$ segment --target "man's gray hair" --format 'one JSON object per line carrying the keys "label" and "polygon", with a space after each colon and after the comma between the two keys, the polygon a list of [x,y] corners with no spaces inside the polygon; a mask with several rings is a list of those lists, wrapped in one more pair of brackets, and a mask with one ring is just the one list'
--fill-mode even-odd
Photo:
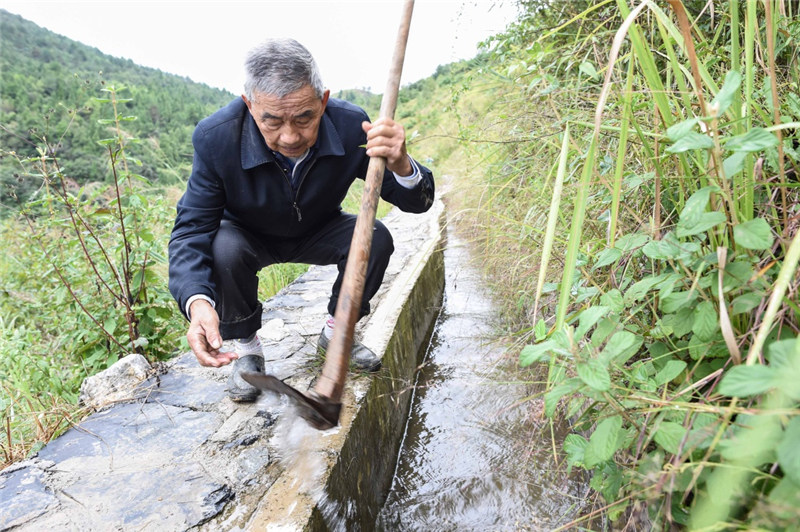
{"label": "man's gray hair", "polygon": [[322,98],[324,93],[324,89],[317,65],[309,51],[302,45],[293,39],[287,38],[275,38],[266,41],[249,51],[245,60],[246,78],[244,88],[246,97],[251,101],[255,92],[271,95],[281,98],[306,86],[311,86],[317,97]]}

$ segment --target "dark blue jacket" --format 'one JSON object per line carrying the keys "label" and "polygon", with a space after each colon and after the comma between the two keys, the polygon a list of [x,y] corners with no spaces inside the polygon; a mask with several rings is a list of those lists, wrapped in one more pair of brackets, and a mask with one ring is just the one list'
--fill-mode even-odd
{"label": "dark blue jacket", "polygon": [[[311,233],[341,213],[341,205],[354,179],[365,179],[369,160],[364,148],[366,136],[361,127],[361,122],[368,119],[367,114],[357,106],[330,98],[322,119],[312,161],[304,165],[295,189],[269,149],[243,101],[237,99],[199,123],[193,135],[194,155],[192,172],[185,193],[177,204],[177,215],[169,246],[169,288],[184,313],[187,298],[201,293],[217,300],[212,277],[212,242],[222,219],[231,220],[268,240],[302,237]],[[405,189],[397,183],[391,172],[385,171],[380,197],[407,212],[424,212],[431,206],[434,195],[434,183],[431,171],[419,164],[423,178],[414,189]]]}

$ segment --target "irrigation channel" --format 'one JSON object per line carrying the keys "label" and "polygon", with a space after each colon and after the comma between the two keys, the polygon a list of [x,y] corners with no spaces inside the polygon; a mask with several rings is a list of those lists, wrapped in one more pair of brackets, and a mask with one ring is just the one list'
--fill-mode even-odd
{"label": "irrigation channel", "polygon": [[376,530],[434,530],[447,531],[480,530],[552,530],[573,521],[587,505],[587,484],[578,474],[566,475],[565,464],[554,459],[554,444],[559,450],[566,431],[564,426],[551,427],[541,413],[541,400],[524,401],[542,388],[532,383],[524,382],[514,360],[507,360],[504,347],[493,340],[493,324],[497,313],[478,273],[470,264],[468,245],[450,231],[444,256],[446,282],[443,303],[414,389],[411,410],[389,494],[376,522]]}

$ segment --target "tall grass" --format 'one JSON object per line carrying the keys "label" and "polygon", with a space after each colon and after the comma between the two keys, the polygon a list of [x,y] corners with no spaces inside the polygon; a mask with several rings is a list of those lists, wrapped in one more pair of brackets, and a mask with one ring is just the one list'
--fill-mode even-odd
{"label": "tall grass", "polygon": [[[604,513],[611,520],[624,516],[664,527],[677,523],[695,529],[778,528],[800,524],[800,384],[800,308],[797,304],[798,190],[790,178],[797,169],[797,129],[800,110],[796,94],[800,29],[795,2],[628,2],[617,0],[614,4],[554,3],[536,11],[494,42],[496,73],[505,77],[505,95],[515,114],[506,109],[504,123],[525,123],[534,134],[558,125],[565,142],[521,143],[503,151],[473,201],[487,256],[499,269],[510,300],[527,291],[535,303],[520,309],[520,334],[536,333],[520,355],[521,365],[549,364],[544,413],[567,415],[576,429],[563,446],[567,465],[589,470]],[[554,161],[580,179],[565,181],[563,191],[545,178]],[[530,216],[516,216],[520,203],[540,212],[557,205],[538,226],[529,228]],[[539,304],[546,278],[558,291],[557,300]],[[521,259],[534,275],[516,279]],[[529,101],[513,104],[515,91]],[[548,256],[564,257],[554,269]]]}

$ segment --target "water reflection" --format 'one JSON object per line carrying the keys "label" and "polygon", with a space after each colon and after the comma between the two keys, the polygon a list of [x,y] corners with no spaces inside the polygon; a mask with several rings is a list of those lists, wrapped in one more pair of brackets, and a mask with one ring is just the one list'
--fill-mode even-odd
{"label": "water reflection", "polygon": [[[392,486],[375,526],[380,530],[551,530],[576,518],[585,505],[586,485],[580,479],[568,477],[553,456],[550,426],[541,417],[541,403],[535,400],[519,402],[537,391],[533,385],[519,380],[515,365],[503,360],[504,347],[486,341],[492,332],[493,306],[476,272],[468,267],[467,250],[455,235],[450,234],[445,255],[446,286],[444,303],[415,389],[411,413]],[[558,449],[564,435],[557,427],[554,435]]]}

